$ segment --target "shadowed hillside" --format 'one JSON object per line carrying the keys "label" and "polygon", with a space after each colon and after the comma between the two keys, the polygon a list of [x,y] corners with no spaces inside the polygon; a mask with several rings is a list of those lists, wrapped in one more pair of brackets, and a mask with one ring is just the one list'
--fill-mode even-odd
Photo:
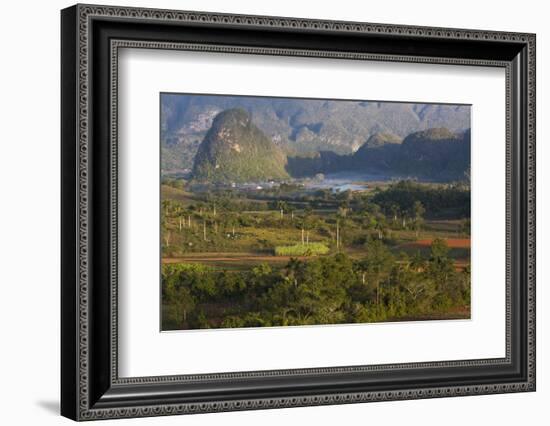
{"label": "shadowed hillside", "polygon": [[464,173],[470,168],[470,131],[454,133],[445,128],[436,128],[410,134],[401,142],[396,136],[382,136],[378,134],[373,136],[352,155],[341,155],[331,152],[321,152],[308,155],[289,157],[287,168],[291,175],[297,177],[313,176],[319,173],[335,173],[349,171],[392,177],[415,177],[441,181],[460,180],[464,178]]}

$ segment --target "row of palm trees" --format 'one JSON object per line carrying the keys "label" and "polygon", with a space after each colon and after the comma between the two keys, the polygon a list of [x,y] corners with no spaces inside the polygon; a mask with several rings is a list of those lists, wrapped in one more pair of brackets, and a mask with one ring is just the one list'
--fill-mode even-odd
{"label": "row of palm trees", "polygon": [[[162,200],[162,213],[163,237],[165,246],[170,247],[171,236],[169,226],[169,220],[173,223],[180,233],[187,229],[201,232],[203,241],[208,241],[208,228],[212,229],[214,233],[218,234],[220,228],[229,231],[228,235],[235,237],[239,219],[240,213],[231,210],[214,198],[210,198],[208,203],[196,203],[187,206],[175,200]],[[414,229],[417,237],[422,226],[425,209],[420,201],[415,202],[410,212],[399,212],[397,208],[392,209],[392,216],[389,220],[382,212],[379,206],[371,203],[364,206],[361,212],[354,211],[348,201],[344,200],[339,204],[335,213],[330,215],[331,220],[334,224],[333,237],[337,250],[341,250],[344,231],[352,221],[369,230],[374,231],[380,240],[391,233],[392,228]],[[310,233],[321,225],[319,217],[310,205],[298,211],[290,202],[279,200],[276,205],[281,223],[285,222],[285,219],[299,228],[301,232],[301,243],[307,245],[310,240]],[[401,215],[401,223],[398,219]]]}

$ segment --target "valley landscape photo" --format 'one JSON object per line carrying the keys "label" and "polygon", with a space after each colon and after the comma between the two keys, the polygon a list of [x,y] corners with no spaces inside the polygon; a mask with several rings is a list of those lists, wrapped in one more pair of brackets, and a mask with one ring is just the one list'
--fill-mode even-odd
{"label": "valley landscape photo", "polygon": [[354,100],[337,100],[197,94],[160,93],[161,207],[161,330],[175,330],[293,326],[408,321],[470,319],[470,185],[471,105]]}

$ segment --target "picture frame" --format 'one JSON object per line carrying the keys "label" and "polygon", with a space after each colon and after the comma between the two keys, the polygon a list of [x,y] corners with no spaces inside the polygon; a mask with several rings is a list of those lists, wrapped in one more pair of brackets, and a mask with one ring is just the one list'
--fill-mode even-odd
{"label": "picture frame", "polygon": [[[535,391],[535,52],[536,38],[533,34],[257,16],[87,5],[78,4],[61,11],[61,113],[62,276],[61,281],[61,414],[73,420],[87,420],[304,406]],[[121,76],[117,74],[118,49],[127,47],[139,49],[212,51],[277,57],[291,55],[317,58],[496,67],[506,70],[506,230],[506,328],[505,357],[500,358],[368,365],[327,365],[321,368],[288,369],[138,377],[119,377],[119,350],[117,266],[118,252],[117,91]]]}

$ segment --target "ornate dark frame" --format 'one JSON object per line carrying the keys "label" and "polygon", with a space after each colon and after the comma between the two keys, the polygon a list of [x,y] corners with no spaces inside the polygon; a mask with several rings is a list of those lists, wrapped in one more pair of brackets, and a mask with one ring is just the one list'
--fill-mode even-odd
{"label": "ornate dark frame", "polygon": [[[61,11],[62,89],[62,177],[61,414],[75,420],[82,420],[285,407],[527,391],[535,391],[535,35],[530,34],[252,16],[85,5],[76,5]],[[506,69],[507,149],[506,180],[507,195],[506,232],[507,341],[505,358],[423,363],[265,371],[178,376],[119,378],[117,364],[117,83],[117,52],[123,47],[233,52],[242,54],[291,55],[364,60],[435,63],[502,67]]]}

